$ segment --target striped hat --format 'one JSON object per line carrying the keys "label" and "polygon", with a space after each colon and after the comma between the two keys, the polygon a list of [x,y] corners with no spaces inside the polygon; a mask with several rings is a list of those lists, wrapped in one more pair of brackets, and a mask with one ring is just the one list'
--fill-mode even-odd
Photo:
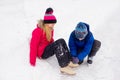
{"label": "striped hat", "polygon": [[47,8],[44,16],[44,23],[56,23],[57,22],[56,18],[53,14],[53,9],[51,8]]}

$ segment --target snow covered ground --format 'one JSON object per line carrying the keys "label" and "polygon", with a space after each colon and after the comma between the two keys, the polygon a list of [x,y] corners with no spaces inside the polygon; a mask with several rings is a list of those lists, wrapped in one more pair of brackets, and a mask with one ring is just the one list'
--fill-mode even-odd
{"label": "snow covered ground", "polygon": [[[119,52],[120,47],[119,43],[120,39],[120,30],[119,32],[120,26],[120,0],[58,0],[5,0],[0,0],[0,80],[119,80],[120,78],[120,67],[119,69],[120,63],[120,50]],[[37,20],[43,18],[45,10],[49,7],[52,7],[54,10],[54,14],[57,18],[58,22],[55,26],[55,34],[54,36],[55,40],[62,37],[63,38],[68,42],[69,35],[79,21],[81,21],[89,23],[91,27],[91,29],[96,39],[101,40],[102,44],[100,51],[99,51],[94,59],[94,63],[90,66],[88,67],[85,62],[77,68],[73,69],[78,73],[74,76],[64,75],[60,73],[59,68],[57,61],[57,60],[54,56],[46,60],[41,60],[37,59],[37,63],[35,67],[30,66],[29,61],[29,41],[31,37],[31,33],[32,31],[36,26]]]}

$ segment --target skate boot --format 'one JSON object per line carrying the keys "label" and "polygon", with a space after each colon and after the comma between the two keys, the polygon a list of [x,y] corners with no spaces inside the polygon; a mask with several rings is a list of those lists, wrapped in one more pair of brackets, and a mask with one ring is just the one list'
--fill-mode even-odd
{"label": "skate boot", "polygon": [[71,60],[70,63],[68,65],[69,67],[74,68],[80,66],[78,64],[74,64]]}
{"label": "skate boot", "polygon": [[93,62],[93,57],[88,57],[87,62],[88,64],[92,64]]}
{"label": "skate boot", "polygon": [[67,67],[60,68],[61,73],[64,73],[70,75],[75,75],[76,74],[69,66],[65,66]]}

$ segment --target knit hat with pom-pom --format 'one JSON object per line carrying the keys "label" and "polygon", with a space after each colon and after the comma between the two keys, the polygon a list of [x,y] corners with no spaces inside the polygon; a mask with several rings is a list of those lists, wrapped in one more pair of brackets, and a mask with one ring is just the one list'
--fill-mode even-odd
{"label": "knit hat with pom-pom", "polygon": [[82,41],[87,35],[88,33],[87,25],[86,27],[85,23],[81,22],[79,22],[76,27],[75,30],[75,34],[76,38],[80,39],[80,37]]}
{"label": "knit hat with pom-pom", "polygon": [[44,23],[56,23],[57,22],[56,18],[53,14],[53,9],[51,8],[47,8],[44,16]]}

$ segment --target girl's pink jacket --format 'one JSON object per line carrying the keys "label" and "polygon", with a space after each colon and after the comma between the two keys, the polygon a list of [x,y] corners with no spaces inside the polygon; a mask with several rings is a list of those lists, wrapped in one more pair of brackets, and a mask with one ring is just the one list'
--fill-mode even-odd
{"label": "girl's pink jacket", "polygon": [[53,30],[52,33],[52,37],[50,41],[51,42],[47,41],[46,35],[43,30],[42,28],[41,30],[40,26],[39,28],[37,24],[37,28],[34,29],[32,33],[32,37],[30,43],[30,64],[33,66],[35,66],[36,61],[36,57],[41,58],[42,54],[43,54],[44,50],[46,47],[48,45],[54,41],[53,36]]}

